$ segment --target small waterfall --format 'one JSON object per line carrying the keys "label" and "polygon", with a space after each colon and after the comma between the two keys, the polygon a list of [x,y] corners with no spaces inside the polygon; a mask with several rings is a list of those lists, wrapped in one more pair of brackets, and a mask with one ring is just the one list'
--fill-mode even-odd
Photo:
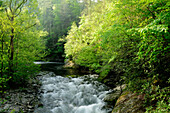
{"label": "small waterfall", "polygon": [[41,101],[43,105],[43,107],[41,108],[37,108],[35,111],[35,113],[108,113],[106,109],[102,109],[102,108],[105,104],[105,102],[103,100],[104,96],[109,92],[107,87],[104,85],[86,76],[81,77],[77,78],[68,78],[60,76],[50,76],[50,74],[46,74],[45,76],[42,76],[41,80],[42,84],[41,91]]}

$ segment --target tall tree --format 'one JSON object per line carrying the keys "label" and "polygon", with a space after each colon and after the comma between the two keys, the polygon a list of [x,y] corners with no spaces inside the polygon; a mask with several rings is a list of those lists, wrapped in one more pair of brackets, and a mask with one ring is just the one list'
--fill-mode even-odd
{"label": "tall tree", "polygon": [[46,48],[49,52],[49,55],[46,57],[51,57],[54,59],[59,59],[63,58],[62,56],[64,53],[64,49],[63,44],[66,42],[62,42],[58,39],[64,38],[67,34],[68,29],[69,31],[71,24],[75,21],[78,25],[79,19],[79,18],[84,7],[84,3],[81,3],[77,0],[47,0],[49,1],[43,0],[39,0],[39,6],[42,12],[42,14],[40,17],[41,22],[46,31],[49,33],[47,37],[45,38],[47,39]]}
{"label": "tall tree", "polygon": [[36,0],[5,0],[4,3],[4,9],[1,13],[0,19],[1,29],[0,33],[1,43],[0,48],[1,46],[1,61],[2,65],[0,66],[2,71],[1,72],[2,76],[7,78],[11,78],[10,81],[18,84],[23,83],[28,79],[30,74],[35,72],[33,68],[30,67],[36,67],[33,65],[33,61],[36,60],[42,56],[44,44],[41,38],[42,35],[43,37],[44,32],[40,30],[37,30],[36,25],[40,24],[39,23],[37,16],[38,12],[37,7],[38,5]]}

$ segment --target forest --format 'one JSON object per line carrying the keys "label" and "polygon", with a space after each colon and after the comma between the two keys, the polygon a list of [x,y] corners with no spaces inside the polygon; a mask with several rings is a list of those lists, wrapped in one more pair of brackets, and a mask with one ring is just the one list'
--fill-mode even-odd
{"label": "forest", "polygon": [[170,80],[169,76],[170,70],[170,4],[168,0],[0,0],[0,95],[6,94],[6,90],[11,88],[25,85],[29,79],[36,76],[35,73],[40,72],[40,67],[34,64],[34,61],[48,60],[53,61],[63,61],[67,59],[73,62],[81,68],[88,70],[93,73],[99,74],[98,81],[99,81],[111,87],[122,84],[126,84],[127,86],[125,90],[145,95],[144,109],[145,107],[147,113],[168,113],[170,108]]}

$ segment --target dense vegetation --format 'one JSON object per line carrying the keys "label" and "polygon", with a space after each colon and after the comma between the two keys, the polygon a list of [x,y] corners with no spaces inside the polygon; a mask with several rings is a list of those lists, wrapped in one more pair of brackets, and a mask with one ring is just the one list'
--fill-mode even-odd
{"label": "dense vegetation", "polygon": [[46,51],[48,51],[48,55],[46,57],[47,59],[52,60],[60,59],[64,59],[64,45],[65,41],[63,40],[67,33],[73,21],[77,23],[78,23],[80,19],[79,18],[83,9],[86,7],[84,2],[82,3],[80,3],[76,0],[38,0],[39,4],[39,8],[41,9],[41,14],[39,17],[40,21],[42,25],[41,27],[48,32],[48,35],[43,39],[47,40],[46,43]]}
{"label": "dense vegetation", "polygon": [[169,8],[170,2],[167,0],[106,0],[102,1],[98,1],[94,6],[89,9],[91,13],[87,14],[81,16],[81,20],[79,25],[73,24],[66,39],[65,49],[66,57],[72,60],[77,64],[87,67],[92,70],[100,74],[99,80],[107,83],[109,77],[117,78],[119,81],[119,83],[126,83],[128,86],[128,90],[139,93],[145,95],[145,99],[146,101],[145,106],[148,106],[147,111],[158,112],[168,112],[168,109],[170,109],[169,102],[170,100],[168,96],[170,89],[169,85],[170,81],[169,76],[168,76],[170,72],[169,68],[170,60],[169,44],[170,40],[169,30],[170,24],[169,20],[170,15]]}
{"label": "dense vegetation", "polygon": [[36,60],[37,60],[44,56],[45,43],[43,39],[40,37],[46,35],[44,34],[46,33],[41,30],[37,29],[37,25],[39,25],[39,21],[37,18],[38,12],[37,8],[38,4],[36,0],[29,0],[31,1],[23,0],[2,0],[4,1],[0,1],[0,76],[0,93],[3,93],[3,90],[8,86],[12,86],[21,85],[25,84],[30,77],[34,75],[34,73],[38,71],[38,67],[32,62]]}
{"label": "dense vegetation", "polygon": [[[170,2],[167,0],[37,0],[0,0],[0,94],[3,94],[5,87],[23,84],[40,69],[32,62],[41,59],[46,55],[47,58],[54,59],[61,59],[65,56],[77,64],[87,68],[92,71],[100,74],[98,80],[107,84],[111,82],[118,82],[112,84],[127,84],[127,90],[145,95],[145,107],[147,107],[146,112],[168,112],[170,99],[168,97],[170,89],[170,79],[168,75],[170,72],[170,48],[169,44],[170,40],[170,10],[169,12]],[[111,81],[110,77],[115,79],[115,81]]]}
{"label": "dense vegetation", "polygon": [[0,0],[0,76],[0,93],[3,94],[5,87],[16,86],[21,86],[27,83],[28,79],[32,76],[38,71],[39,71],[39,67],[33,63],[34,61],[41,60],[46,56],[47,58],[60,59],[63,57],[64,51],[64,41],[59,41],[59,39],[65,36],[72,22],[74,21],[78,24],[80,14],[85,7],[87,7],[86,2],[81,2],[81,3],[76,0],[57,0],[59,1],[53,0]]}
{"label": "dense vegetation", "polygon": [[73,21],[78,24],[80,15],[84,8],[89,6],[88,1],[80,2],[76,0],[18,0],[0,0],[0,93],[3,94],[6,87],[17,86],[15,87],[21,86],[26,84],[29,78],[33,76],[39,70],[39,66],[36,65],[32,62],[39,60],[43,60],[44,57],[52,59],[59,59],[63,58],[64,52],[64,45],[65,41],[63,40]]}

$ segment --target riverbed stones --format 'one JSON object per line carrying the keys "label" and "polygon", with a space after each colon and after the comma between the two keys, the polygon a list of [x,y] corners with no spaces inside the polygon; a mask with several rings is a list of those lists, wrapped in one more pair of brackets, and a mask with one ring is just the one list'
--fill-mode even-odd
{"label": "riverbed stones", "polygon": [[[54,72],[45,71],[42,71],[36,75],[41,77],[40,78],[44,76],[56,76]],[[38,79],[39,79],[39,78],[38,77]]]}
{"label": "riverbed stones", "polygon": [[6,92],[4,96],[4,101],[5,102],[1,103],[2,101],[0,98],[0,113],[23,113],[21,112],[26,113],[32,113],[34,112],[34,108],[39,104],[38,93],[39,95],[38,90],[40,87],[40,85],[36,79],[38,78],[34,78],[34,80],[33,80],[27,84],[28,85],[22,88],[15,89],[11,89],[7,91]]}

